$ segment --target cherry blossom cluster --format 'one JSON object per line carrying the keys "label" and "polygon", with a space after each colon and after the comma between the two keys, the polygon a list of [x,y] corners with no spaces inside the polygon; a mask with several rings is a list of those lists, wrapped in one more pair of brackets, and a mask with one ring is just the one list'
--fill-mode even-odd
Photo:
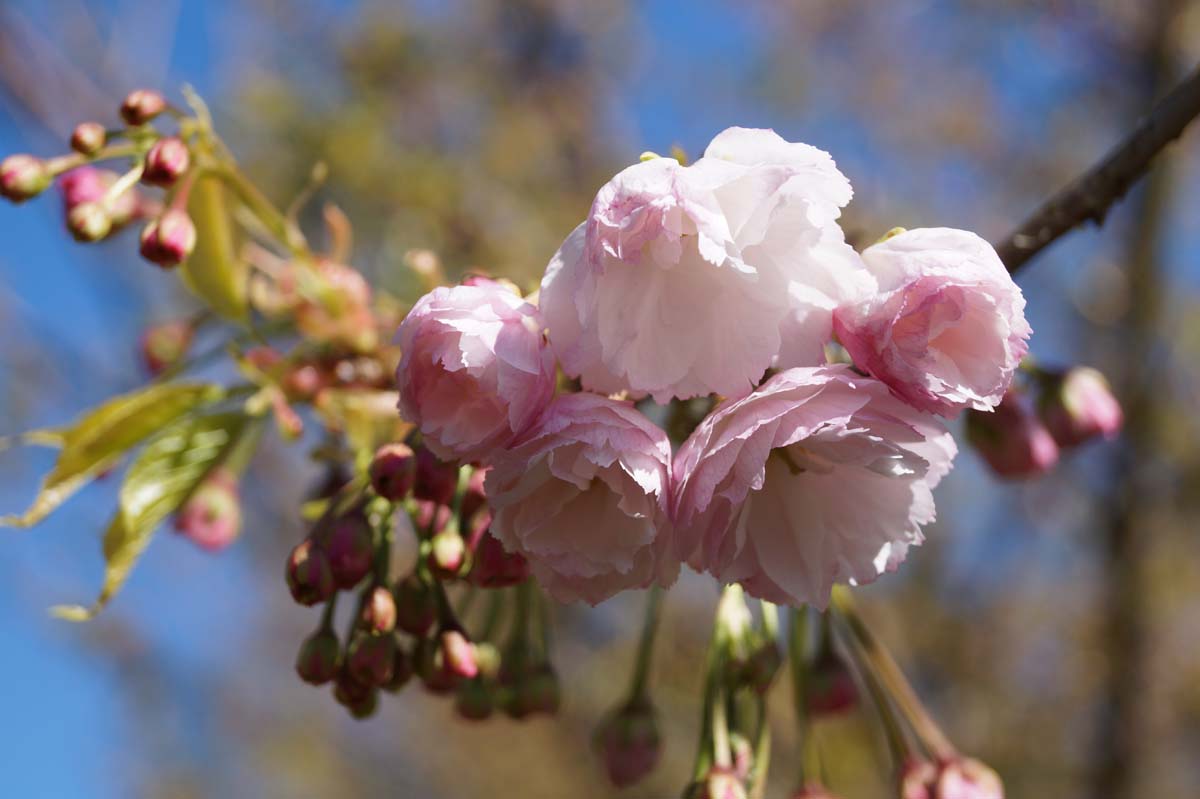
{"label": "cherry blossom cluster", "polygon": [[[970,232],[943,228],[894,231],[860,253],[847,243],[838,220],[853,191],[829,154],[765,130],[731,128],[719,134],[694,164],[653,156],[625,169],[599,190],[588,215],[551,259],[537,293],[524,298],[509,284],[486,280],[436,289],[420,299],[400,326],[399,409],[438,456],[488,466],[486,485],[494,535],[510,551],[522,555],[545,590],[558,599],[598,603],[625,589],[672,584],[683,563],[771,602],[826,607],[834,583],[864,584],[899,565],[935,515],[932,491],[950,469],[957,448],[942,422],[966,409],[988,412],[1001,402],[1028,347],[1024,298],[990,245]],[[675,452],[664,429],[650,419],[665,403],[710,398],[713,408]]]}

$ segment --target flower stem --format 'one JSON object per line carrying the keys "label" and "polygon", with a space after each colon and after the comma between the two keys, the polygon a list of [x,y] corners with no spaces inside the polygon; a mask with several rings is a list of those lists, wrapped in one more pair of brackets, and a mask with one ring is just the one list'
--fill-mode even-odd
{"label": "flower stem", "polygon": [[642,629],[629,692],[629,702],[643,701],[647,692],[647,685],[652,659],[654,644],[661,617],[662,589],[656,586],[649,588]]}

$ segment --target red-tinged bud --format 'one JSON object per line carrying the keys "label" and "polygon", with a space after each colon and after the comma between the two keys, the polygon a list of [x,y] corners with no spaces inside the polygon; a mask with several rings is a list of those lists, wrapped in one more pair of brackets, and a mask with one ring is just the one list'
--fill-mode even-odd
{"label": "red-tinged bud", "polygon": [[391,680],[385,685],[379,686],[384,690],[392,693],[396,693],[403,689],[414,676],[415,666],[413,656],[408,652],[397,642],[393,661],[392,676]]}
{"label": "red-tinged bud", "polygon": [[1115,437],[1123,425],[1123,411],[1103,373],[1088,367],[1075,367],[1065,371],[1048,375],[1044,380],[1038,406],[1039,415],[1057,444],[1062,447],[1074,447],[1097,437],[1108,439]]}
{"label": "red-tinged bud", "polygon": [[939,771],[938,767],[933,763],[925,760],[909,760],[900,771],[898,790],[900,799],[936,799],[936,788]]}
{"label": "red-tinged bud", "polygon": [[340,663],[340,645],[336,635],[331,629],[319,629],[304,642],[298,654],[295,666],[297,673],[303,681],[315,685],[322,685],[334,679],[337,675]]}
{"label": "red-tinged bud", "polygon": [[991,413],[968,410],[966,416],[966,433],[968,441],[979,453],[997,475],[1011,478],[1032,477],[1050,470],[1058,461],[1059,449],[1051,434],[1021,398],[1010,391]]}
{"label": "red-tinged bud", "polygon": [[746,799],[747,795],[745,787],[732,769],[718,766],[713,766],[704,780],[693,785],[687,794],[688,799]]}
{"label": "red-tinged bud", "polygon": [[106,206],[102,201],[82,203],[72,208],[67,215],[67,229],[76,241],[83,243],[87,243],[99,241],[107,237],[113,228],[113,219]]}
{"label": "red-tinged bud", "polygon": [[942,764],[936,783],[935,799],[1004,799],[1004,791],[1002,782],[996,772],[981,762],[972,758],[956,758]]}
{"label": "red-tinged bud", "polygon": [[327,554],[310,539],[305,539],[292,550],[287,563],[286,578],[293,599],[299,604],[310,606],[326,601],[333,595],[336,589],[333,574]]}
{"label": "red-tinged bud", "polygon": [[143,333],[140,342],[140,351],[144,367],[151,376],[156,376],[166,369],[180,362],[186,354],[194,337],[194,327],[189,321],[177,320],[149,326]]}
{"label": "red-tinged bud", "polygon": [[289,398],[299,400],[312,400],[325,385],[325,378],[317,367],[311,364],[303,364],[288,372],[284,380],[284,388]]}
{"label": "red-tinged bud", "polygon": [[378,585],[371,589],[363,604],[362,613],[360,619],[363,630],[373,635],[389,635],[396,627],[397,610],[395,601],[390,589]]}
{"label": "red-tinged bud", "polygon": [[163,268],[172,268],[183,262],[190,256],[196,245],[197,233],[194,224],[186,212],[176,209],[167,210],[160,218],[150,222],[142,231],[140,239],[140,254],[147,260]]}
{"label": "red-tinged bud", "polygon": [[806,687],[806,706],[809,713],[814,716],[827,716],[841,714],[854,708],[858,699],[858,692],[851,673],[842,660],[835,653],[827,652],[817,659],[811,670],[809,683]]}
{"label": "red-tinged bud", "polygon": [[474,644],[460,631],[451,629],[442,632],[438,639],[439,648],[435,661],[435,666],[443,671],[460,679],[472,679],[478,675],[479,669],[476,659]]}
{"label": "red-tinged bud", "polygon": [[382,446],[376,453],[369,467],[369,474],[372,486],[377,495],[390,501],[398,501],[404,499],[412,489],[416,473],[416,456],[410,447],[402,443],[393,443]]}
{"label": "red-tinged bud", "polygon": [[142,181],[148,184],[163,187],[170,187],[187,172],[190,165],[190,152],[183,140],[173,135],[158,140],[151,148],[145,157]]}
{"label": "red-tinged bud", "polygon": [[347,670],[355,680],[366,685],[379,686],[388,684],[392,679],[395,659],[396,639],[391,635],[373,635],[363,631],[355,633],[348,647],[346,659]]}
{"label": "red-tinged bud", "polygon": [[346,708],[354,718],[363,719],[370,717],[378,708],[378,691],[375,687],[361,683],[352,676],[347,669],[343,668],[339,672],[335,681],[334,694],[336,700]]}
{"label": "red-tinged bud", "polygon": [[449,693],[455,690],[461,681],[460,677],[442,668],[440,657],[440,652],[437,639],[422,639],[418,641],[415,653],[416,671],[426,689],[432,693],[441,695]]}
{"label": "red-tinged bud", "polygon": [[648,701],[638,700],[627,704],[605,719],[597,728],[593,737],[593,745],[602,762],[609,779],[618,788],[628,787],[640,781],[653,771],[660,759],[662,747],[655,710]]}
{"label": "red-tinged bud", "polygon": [[453,464],[442,461],[426,448],[421,447],[416,451],[416,471],[413,495],[420,500],[424,500],[447,506],[453,503],[458,477],[458,468]]}
{"label": "red-tinged bud", "polygon": [[485,720],[493,714],[495,704],[492,690],[483,679],[479,678],[461,681],[456,691],[455,704],[455,711],[459,717],[467,720],[478,721]]}
{"label": "red-tinged bud", "polygon": [[340,589],[351,589],[370,573],[373,564],[374,552],[373,533],[367,520],[361,513],[351,512],[334,520],[322,538],[322,542],[328,556],[336,586]]}
{"label": "red-tinged bud", "polygon": [[53,180],[53,174],[46,162],[29,155],[20,154],[7,157],[0,164],[0,195],[15,203],[21,203],[36,196],[45,190]]}
{"label": "red-tinged bud", "polygon": [[119,177],[115,172],[84,166],[68,172],[59,179],[58,185],[64,199],[64,212],[68,217],[68,226],[71,227],[70,214],[74,209],[86,203],[102,203],[109,216],[113,230],[125,225],[141,212],[142,202],[137,192],[132,189],[127,190],[116,197],[108,198],[106,194]]}
{"label": "red-tinged bud", "polygon": [[732,762],[731,766],[738,779],[744,781],[748,780],[754,763],[754,749],[750,739],[740,732],[732,731],[729,735],[729,742]]}
{"label": "red-tinged bud", "polygon": [[397,613],[396,626],[403,631],[421,638],[429,632],[437,618],[437,602],[432,590],[419,579],[414,576],[400,581],[395,588],[396,609]]}
{"label": "red-tinged bud", "polygon": [[178,511],[175,518],[175,529],[200,547],[210,551],[218,551],[228,546],[237,538],[241,527],[241,509],[235,474],[227,470],[218,469],[208,476]]}
{"label": "red-tinged bud", "polygon": [[103,125],[97,122],[85,122],[76,126],[70,140],[70,145],[73,150],[87,156],[94,155],[105,146],[107,137],[106,131]]}
{"label": "red-tinged bud", "polygon": [[120,114],[123,120],[130,125],[135,126],[143,125],[151,121],[166,109],[166,101],[162,94],[154,90],[140,89],[132,92],[125,98],[120,108]]}
{"label": "red-tinged bud", "polygon": [[481,536],[473,554],[471,570],[469,576],[472,583],[485,588],[500,588],[519,584],[528,578],[530,573],[528,561],[521,554],[507,552],[499,540],[488,531]]}
{"label": "red-tinged bud", "polygon": [[246,363],[262,372],[271,372],[283,359],[282,354],[272,347],[265,345],[260,345],[246,350],[243,357]]}
{"label": "red-tinged bud", "polygon": [[467,554],[465,542],[462,537],[452,525],[437,534],[432,538],[428,561],[428,565],[432,573],[440,579],[451,579],[457,576],[467,563]]}
{"label": "red-tinged bud", "polygon": [[447,505],[439,504],[426,500],[416,500],[413,521],[418,532],[423,536],[430,536],[435,535],[444,529],[449,525],[452,515],[452,509]]}

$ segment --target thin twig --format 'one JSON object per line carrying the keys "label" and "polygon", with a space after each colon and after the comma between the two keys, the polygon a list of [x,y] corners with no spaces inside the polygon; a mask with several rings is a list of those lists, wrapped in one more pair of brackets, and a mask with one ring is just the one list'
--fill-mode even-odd
{"label": "thin twig", "polygon": [[1048,200],[1014,231],[997,243],[996,249],[1010,273],[1015,273],[1029,260],[1044,248],[1069,231],[1089,221],[1098,226],[1102,224],[1108,211],[1147,170],[1151,162],[1169,143],[1178,138],[1191,121],[1200,115],[1200,67],[1196,67],[1189,76],[1158,102],[1132,133],[1091,169]]}

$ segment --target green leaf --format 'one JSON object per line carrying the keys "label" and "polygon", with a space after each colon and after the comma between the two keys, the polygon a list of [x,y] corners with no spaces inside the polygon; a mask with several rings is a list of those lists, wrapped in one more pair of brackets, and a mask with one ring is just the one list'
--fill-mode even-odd
{"label": "green leaf", "polygon": [[156,435],[130,466],[120,491],[119,508],[105,533],[103,548],[106,564],[104,583],[99,597],[91,607],[75,605],[52,607],[51,612],[58,617],[74,621],[85,621],[93,618],[122,586],[130,571],[149,543],[159,525],[185,502],[213,469],[222,464],[237,450],[245,435],[259,426],[258,421],[237,412],[185,417]]}
{"label": "green leaf", "polygon": [[168,384],[157,384],[117,397],[90,411],[69,427],[56,431],[36,431],[35,439],[47,442],[56,440],[62,449],[54,467],[44,480],[32,505],[24,514],[0,517],[0,526],[29,527],[39,522],[83,486],[116,463],[124,453],[150,435],[199,405],[215,401],[223,395],[223,388],[207,384]]}
{"label": "green leaf", "polygon": [[184,284],[216,313],[231,320],[243,323],[248,319],[247,266],[238,256],[231,219],[226,203],[225,189],[220,178],[215,176],[199,176],[193,185],[188,204],[188,211],[194,222],[198,233],[196,246],[192,254],[179,269]]}

